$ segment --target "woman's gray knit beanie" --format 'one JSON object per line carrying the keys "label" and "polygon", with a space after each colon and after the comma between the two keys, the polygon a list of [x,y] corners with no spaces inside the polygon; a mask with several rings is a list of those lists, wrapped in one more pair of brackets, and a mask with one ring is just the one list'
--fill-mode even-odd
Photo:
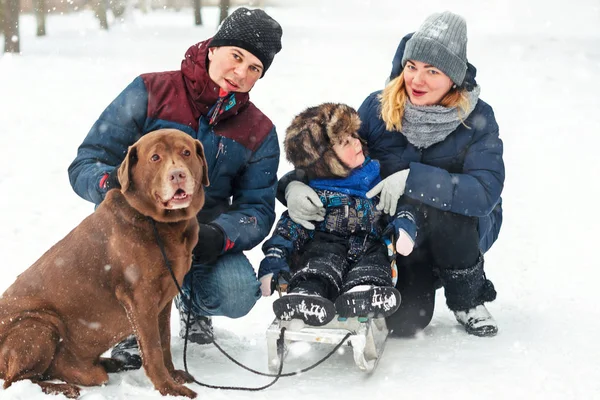
{"label": "woman's gray knit beanie", "polygon": [[465,18],[445,10],[445,12],[434,14],[428,17],[418,30],[407,43],[402,60],[402,67],[406,65],[407,60],[413,60],[423,62],[432,65],[446,74],[457,86],[461,86],[464,80],[467,68],[466,46],[467,42],[467,30]]}

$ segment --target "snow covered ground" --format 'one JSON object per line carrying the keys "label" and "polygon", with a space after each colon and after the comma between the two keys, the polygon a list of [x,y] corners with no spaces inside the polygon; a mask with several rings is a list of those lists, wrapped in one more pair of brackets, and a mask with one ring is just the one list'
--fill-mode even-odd
{"label": "snow covered ground", "polygon": [[[600,219],[596,202],[600,197],[597,157],[600,129],[600,4],[597,0],[559,2],[518,0],[401,2],[396,0],[317,0],[283,2],[267,11],[284,26],[283,49],[266,75],[250,94],[254,102],[273,119],[282,135],[292,116],[307,106],[334,100],[358,107],[367,94],[382,87],[389,71],[395,48],[402,35],[417,28],[429,13],[448,9],[466,16],[469,26],[469,60],[476,65],[483,98],[494,107],[505,144],[506,184],[504,195],[505,220],[500,239],[486,257],[486,270],[499,292],[498,299],[488,307],[500,324],[499,336],[489,339],[467,336],[444,305],[442,290],[438,294],[438,305],[433,322],[417,339],[390,339],[377,370],[369,377],[355,368],[349,348],[313,371],[282,380],[269,389],[258,393],[218,391],[190,385],[204,399],[426,398],[431,399],[600,399],[599,367],[600,351],[600,317],[597,290],[600,275],[596,239]],[[187,47],[215,33],[217,9],[204,8],[205,27],[193,27],[192,12],[158,11],[132,18],[104,33],[89,12],[48,17],[48,37],[35,38],[35,20],[27,14],[21,20],[22,56],[0,55],[0,293],[22,272],[93,210],[92,205],[79,198],[68,185],[67,168],[86,133],[105,106],[139,73],[177,69]],[[272,319],[271,298],[261,300],[248,316],[237,320],[215,318],[217,340],[227,351],[255,369],[267,371],[265,331]],[[187,354],[190,371],[201,381],[212,384],[258,386],[270,381],[237,368],[211,346],[192,346]],[[142,371],[113,374],[106,386],[83,389],[83,400],[162,399]],[[326,347],[296,346],[286,362],[289,370],[300,369],[326,353]],[[0,399],[52,399],[26,380],[0,392]],[[183,343],[177,336],[173,341],[175,363],[181,367]],[[248,255],[257,267],[262,255],[254,250]],[[280,174],[291,168],[282,159]]]}

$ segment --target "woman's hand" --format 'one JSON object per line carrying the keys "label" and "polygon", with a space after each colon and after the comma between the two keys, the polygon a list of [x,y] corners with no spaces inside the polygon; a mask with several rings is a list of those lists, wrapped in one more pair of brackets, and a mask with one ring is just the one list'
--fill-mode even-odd
{"label": "woman's hand", "polygon": [[372,198],[380,193],[380,201],[376,208],[381,211],[381,210],[390,215],[395,215],[397,204],[405,189],[407,179],[410,169],[405,169],[391,175],[386,178],[369,191],[366,194],[368,198]]}
{"label": "woman's hand", "polygon": [[295,222],[310,230],[315,230],[315,225],[309,221],[324,221],[325,209],[319,197],[314,190],[307,185],[299,181],[292,181],[287,185],[285,192],[285,198],[287,203],[289,216]]}

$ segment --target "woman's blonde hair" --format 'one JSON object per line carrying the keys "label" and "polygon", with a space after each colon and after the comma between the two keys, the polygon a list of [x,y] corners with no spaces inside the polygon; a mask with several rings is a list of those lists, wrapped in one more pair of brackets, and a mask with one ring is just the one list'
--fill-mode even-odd
{"label": "woman's blonde hair", "polygon": [[[401,131],[402,127],[402,121],[405,110],[405,104],[408,97],[406,89],[403,71],[400,75],[388,83],[380,95],[381,107],[381,116],[385,124],[387,130],[392,130]],[[457,107],[458,116],[464,125],[463,117],[466,113],[470,105],[464,89],[452,88],[441,100],[439,105],[450,108]]]}

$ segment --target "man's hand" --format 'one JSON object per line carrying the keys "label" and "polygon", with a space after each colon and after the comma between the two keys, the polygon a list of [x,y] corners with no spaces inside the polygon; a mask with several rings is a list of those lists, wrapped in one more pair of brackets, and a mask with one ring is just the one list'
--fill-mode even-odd
{"label": "man's hand", "polygon": [[315,226],[309,221],[324,221],[325,209],[319,197],[314,190],[304,183],[297,181],[291,181],[288,185],[285,191],[285,196],[288,207],[288,212],[292,220],[307,229],[314,230]]}
{"label": "man's hand", "polygon": [[113,170],[108,173],[104,174],[100,181],[100,187],[107,190],[116,189],[120,189],[121,187],[118,177],[119,164]]}
{"label": "man's hand", "polygon": [[405,169],[389,176],[383,180],[368,192],[366,194],[368,198],[372,198],[380,193],[380,201],[376,208],[381,211],[381,210],[390,215],[394,215],[396,211],[398,201],[404,193],[409,172],[409,169]]}
{"label": "man's hand", "polygon": [[221,229],[217,226],[212,224],[204,224],[200,223],[198,243],[197,244],[193,251],[193,259],[195,263],[204,264],[214,264],[223,252],[225,245],[225,236]]}

